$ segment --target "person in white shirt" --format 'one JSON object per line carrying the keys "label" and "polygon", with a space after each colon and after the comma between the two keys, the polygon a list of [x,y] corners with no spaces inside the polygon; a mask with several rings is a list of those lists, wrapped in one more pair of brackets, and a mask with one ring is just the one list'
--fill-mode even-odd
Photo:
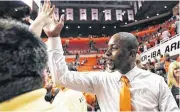
{"label": "person in white shirt", "polygon": [[176,29],[176,34],[180,34],[180,21],[179,17],[176,17],[175,27]]}
{"label": "person in white shirt", "polygon": [[126,32],[117,33],[111,37],[106,54],[107,68],[114,72],[89,72],[83,73],[85,72],[69,71],[65,61],[65,57],[63,54],[62,44],[59,36],[64,25],[64,15],[62,15],[59,21],[53,20],[55,21],[50,21],[51,29],[45,31],[48,37],[48,60],[50,71],[51,71],[53,80],[56,85],[60,85],[72,89],[85,92],[90,92],[96,94],[99,105],[102,112],[114,112],[120,110],[119,102],[120,96],[120,92],[122,87],[122,83],[120,81],[121,76],[125,75],[129,79],[131,87],[130,89],[131,97],[131,104],[133,108],[133,111],[179,111],[178,107],[174,99],[170,90],[162,77],[147,71],[141,69],[135,66],[136,53],[138,47],[138,43],[134,35]]}
{"label": "person in white shirt", "polygon": [[170,37],[171,35],[167,29],[163,29],[165,30],[163,31],[161,36],[162,40],[162,42],[163,42],[167,41]]}

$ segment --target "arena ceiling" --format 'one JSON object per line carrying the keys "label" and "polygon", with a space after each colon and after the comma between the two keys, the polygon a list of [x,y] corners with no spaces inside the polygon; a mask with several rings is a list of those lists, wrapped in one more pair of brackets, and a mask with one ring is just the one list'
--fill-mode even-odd
{"label": "arena ceiling", "polygon": [[[68,8],[73,8],[74,10],[74,21],[66,21],[65,28],[64,28],[62,36],[66,37],[67,36],[79,36],[77,35],[86,36],[90,34],[93,35],[103,35],[101,34],[111,35],[117,32],[122,31],[130,31],[145,27],[149,25],[158,24],[163,22],[167,20],[171,17],[172,17],[172,9],[175,5],[179,3],[179,1],[145,1],[142,3],[142,7],[138,10],[134,21],[128,21],[127,10],[128,9],[134,9],[133,2],[135,1],[123,1],[119,0],[111,1],[103,0],[105,1],[80,1],[60,0],[51,1],[53,5],[54,3],[58,9],[59,7],[59,13],[62,14],[66,12],[62,11]],[[6,15],[10,16],[14,18],[21,19],[27,14],[29,13],[27,9],[27,6],[21,1],[17,1],[11,0],[13,1],[0,1],[0,16],[5,15]],[[88,16],[91,12],[91,8],[97,8],[99,11],[99,20],[97,21],[91,21],[91,17],[87,16],[87,20],[88,21],[80,21],[79,18],[79,9],[81,8],[86,8],[87,10],[87,14]],[[123,17],[123,21],[116,21],[115,14],[115,9],[119,9],[124,11],[125,13]],[[106,9],[111,9],[112,11],[112,20],[110,21],[105,21],[104,18],[104,12],[102,12]],[[31,18],[35,18],[36,14],[37,13],[33,13]],[[152,18],[156,16],[156,19],[146,22]],[[138,22],[143,20],[146,21],[140,24]]]}

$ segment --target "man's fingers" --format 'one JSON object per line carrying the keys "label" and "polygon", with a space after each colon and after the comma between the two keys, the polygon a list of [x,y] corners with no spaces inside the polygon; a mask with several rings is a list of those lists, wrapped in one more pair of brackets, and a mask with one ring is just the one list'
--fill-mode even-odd
{"label": "man's fingers", "polygon": [[38,14],[41,12],[42,12],[42,7],[43,9],[42,3],[40,3]]}
{"label": "man's fingers", "polygon": [[54,13],[55,7],[55,5],[53,5],[48,15],[50,16]]}
{"label": "man's fingers", "polygon": [[43,5],[42,8],[43,13],[46,9],[46,0],[45,0]]}
{"label": "man's fingers", "polygon": [[53,20],[55,24],[56,22],[57,24],[58,20],[56,16],[55,13],[53,13],[52,17],[52,21]]}
{"label": "man's fingers", "polygon": [[51,3],[50,0],[48,0],[48,3],[51,7]]}
{"label": "man's fingers", "polygon": [[59,24],[60,23],[64,25],[64,14],[62,14],[60,18]]}
{"label": "man's fingers", "polygon": [[48,12],[51,6],[51,2],[48,0],[47,1],[47,10]]}
{"label": "man's fingers", "polygon": [[44,2],[44,10],[42,11],[47,12],[48,10],[48,1],[46,0]]}

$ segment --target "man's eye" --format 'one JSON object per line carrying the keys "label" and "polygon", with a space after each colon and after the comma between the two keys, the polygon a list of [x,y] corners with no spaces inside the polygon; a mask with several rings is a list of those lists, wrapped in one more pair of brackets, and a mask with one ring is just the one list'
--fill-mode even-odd
{"label": "man's eye", "polygon": [[117,50],[119,48],[115,47],[112,47],[113,50]]}

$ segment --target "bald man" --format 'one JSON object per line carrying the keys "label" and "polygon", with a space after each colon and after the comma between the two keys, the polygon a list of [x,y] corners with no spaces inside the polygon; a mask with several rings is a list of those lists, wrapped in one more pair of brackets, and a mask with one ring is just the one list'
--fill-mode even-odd
{"label": "bald man", "polygon": [[120,78],[125,75],[129,80],[131,86],[130,90],[131,96],[131,103],[133,110],[138,111],[172,111],[179,110],[171,93],[167,85],[162,77],[158,75],[152,73],[141,69],[135,66],[135,62],[138,43],[134,35],[125,32],[121,32],[112,36],[109,42],[108,49],[106,53],[107,65],[107,69],[115,72],[94,72],[84,73],[69,71],[65,61],[65,57],[63,56],[63,52],[61,42],[59,37],[49,37],[48,42],[49,40],[49,57],[50,69],[53,75],[53,78],[56,84],[65,86],[65,87],[80,91],[86,92],[90,92],[96,94],[100,107],[101,111],[105,112],[114,111],[119,111],[120,106],[119,101],[120,92],[122,85],[120,82]]}
{"label": "bald man", "polygon": [[174,99],[170,90],[162,77],[147,71],[141,69],[135,66],[136,54],[138,46],[138,43],[136,38],[133,34],[125,32],[120,32],[113,35],[110,40],[108,45],[108,49],[106,53],[107,69],[108,69],[114,72],[85,72],[87,73],[72,71],[69,70],[65,61],[65,57],[63,54],[62,44],[59,35],[64,25],[64,15],[62,15],[59,21],[52,21],[48,24],[51,24],[51,29],[45,31],[48,36],[48,46],[49,64],[50,70],[52,74],[52,77],[56,85],[60,85],[65,87],[79,91],[88,92],[96,94],[99,105],[102,112],[111,112],[120,111],[123,106],[121,106],[128,102],[124,102],[120,103],[121,98],[120,93],[124,85],[120,80],[122,77],[126,77],[130,86],[130,92],[127,94],[130,94],[130,104],[132,107],[131,111],[179,111],[178,107]]}

